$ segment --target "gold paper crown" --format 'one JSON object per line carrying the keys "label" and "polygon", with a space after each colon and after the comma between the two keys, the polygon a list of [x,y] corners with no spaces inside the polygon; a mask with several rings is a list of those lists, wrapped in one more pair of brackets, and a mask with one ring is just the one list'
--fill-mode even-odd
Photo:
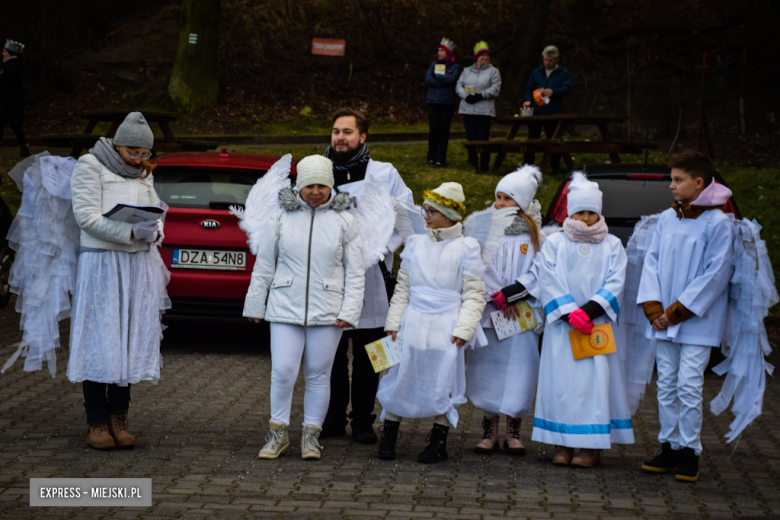
{"label": "gold paper crown", "polygon": [[5,43],[4,48],[11,52],[17,53],[21,53],[24,49],[25,45],[15,41],[8,39]]}
{"label": "gold paper crown", "polygon": [[455,45],[453,41],[447,38],[442,38],[442,39],[439,45],[446,48],[447,49],[451,52],[453,52]]}
{"label": "gold paper crown", "polygon": [[424,198],[442,206],[449,208],[455,211],[461,216],[465,216],[466,209],[465,205],[452,199],[447,198],[431,190],[425,190],[423,194]]}
{"label": "gold paper crown", "polygon": [[488,44],[484,41],[481,41],[474,45],[474,52],[475,56],[481,52],[490,52]]}

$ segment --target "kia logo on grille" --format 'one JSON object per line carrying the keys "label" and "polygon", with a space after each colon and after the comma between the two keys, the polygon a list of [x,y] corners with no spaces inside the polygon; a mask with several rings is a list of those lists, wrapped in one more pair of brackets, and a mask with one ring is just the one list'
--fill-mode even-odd
{"label": "kia logo on grille", "polygon": [[217,221],[212,219],[208,219],[203,221],[199,224],[205,229],[216,229],[220,227],[220,223]]}

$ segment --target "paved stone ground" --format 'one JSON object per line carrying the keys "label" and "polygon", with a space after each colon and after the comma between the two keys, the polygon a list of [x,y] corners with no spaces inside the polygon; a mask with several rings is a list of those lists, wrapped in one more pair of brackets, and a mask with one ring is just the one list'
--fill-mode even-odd
{"label": "paved stone ground", "polygon": [[[67,349],[63,347],[58,358],[60,370],[55,380],[46,373],[25,374],[17,365],[0,377],[0,518],[340,518],[353,519],[375,517],[468,519],[508,518],[725,518],[772,517],[780,513],[780,421],[777,410],[780,399],[780,384],[770,378],[763,415],[742,437],[736,452],[721,440],[730,419],[706,414],[701,479],[695,484],[677,483],[672,476],[643,474],[640,463],[655,453],[658,425],[654,390],[652,386],[634,422],[637,444],[604,451],[603,465],[590,471],[552,467],[550,447],[530,442],[526,457],[512,457],[500,452],[484,457],[471,452],[481,433],[479,413],[469,404],[461,408],[462,424],[449,438],[450,460],[436,465],[417,464],[431,420],[404,421],[397,462],[381,461],[374,457],[375,447],[359,445],[346,438],[325,441],[324,460],[308,463],[298,456],[302,413],[302,381],[296,389],[291,436],[293,449],[276,461],[261,461],[255,457],[263,441],[269,416],[270,356],[256,329],[248,325],[177,324],[168,329],[163,348],[165,365],[160,385],[140,384],[133,388],[130,425],[139,442],[135,451],[98,452],[88,448],[80,386],[69,383],[64,376]],[[152,477],[154,506],[147,508],[29,508],[29,479],[33,477]],[[0,312],[0,360],[8,359],[18,339],[18,315],[9,307]],[[708,401],[718,392],[721,380],[710,373],[704,390]],[[525,421],[522,428],[525,439],[530,438],[530,421]]]}

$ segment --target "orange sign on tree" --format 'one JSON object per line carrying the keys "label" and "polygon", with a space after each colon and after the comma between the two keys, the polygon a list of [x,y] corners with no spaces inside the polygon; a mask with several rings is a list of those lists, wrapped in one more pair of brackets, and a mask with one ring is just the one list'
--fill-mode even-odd
{"label": "orange sign on tree", "polygon": [[344,39],[312,38],[312,54],[336,56],[345,56],[345,51],[346,43]]}

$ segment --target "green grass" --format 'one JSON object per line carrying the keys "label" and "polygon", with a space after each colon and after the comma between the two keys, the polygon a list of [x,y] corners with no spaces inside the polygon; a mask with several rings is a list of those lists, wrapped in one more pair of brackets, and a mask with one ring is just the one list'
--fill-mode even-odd
{"label": "green grass", "polygon": [[[425,189],[433,189],[446,180],[462,183],[466,197],[467,213],[483,209],[492,204],[495,186],[502,175],[513,171],[522,160],[520,154],[509,154],[499,172],[495,174],[478,174],[465,162],[466,156],[465,149],[456,142],[451,142],[448,151],[448,167],[440,169],[429,168],[426,163],[427,144],[390,144],[370,146],[372,157],[376,160],[390,162],[398,169],[407,185],[414,193],[416,203],[422,203],[422,194]],[[743,217],[757,220],[763,226],[762,237],[766,242],[777,282],[780,276],[780,168],[756,168],[725,163],[716,161],[716,166],[732,190]],[[15,215],[21,202],[21,195],[13,182],[5,175],[19,159],[0,158],[0,172],[3,178],[0,187],[0,195]],[[230,151],[277,155],[292,153],[297,160],[308,155],[324,153],[323,146],[313,146],[279,147],[260,149],[229,148]],[[537,196],[545,213],[564,175],[546,174]],[[574,157],[576,164],[592,164],[605,162],[608,156],[592,154],[581,154]],[[665,164],[668,159],[664,153],[653,152],[648,155],[651,164]],[[644,156],[623,156],[624,162],[642,163]],[[774,308],[773,316],[780,316],[780,304]]]}

